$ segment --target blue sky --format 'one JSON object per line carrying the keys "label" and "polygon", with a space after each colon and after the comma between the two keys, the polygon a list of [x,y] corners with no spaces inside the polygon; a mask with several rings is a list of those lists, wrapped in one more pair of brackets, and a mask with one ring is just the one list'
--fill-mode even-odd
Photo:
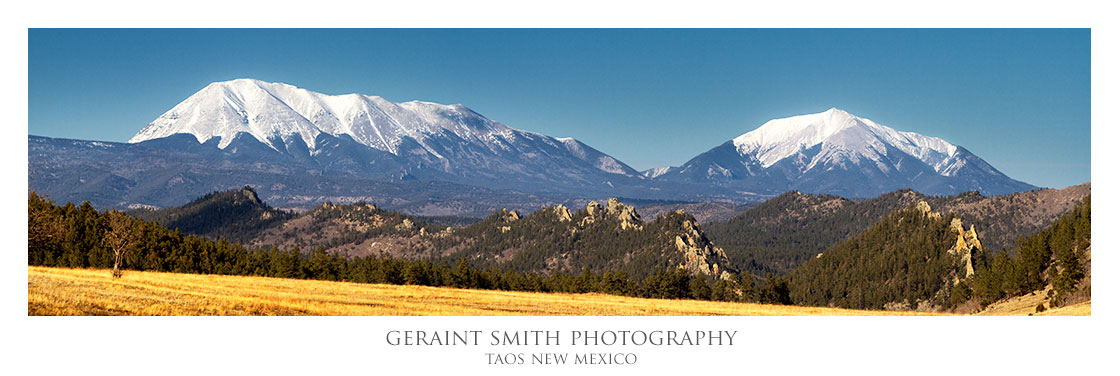
{"label": "blue sky", "polygon": [[328,94],[364,93],[396,101],[420,100],[463,104],[492,119],[517,128],[560,137],[574,137],[639,169],[681,164],[696,155],[755,128],[770,119],[823,111],[834,106],[896,129],[939,137],[968,149],[1011,177],[1041,186],[1061,187],[1090,181],[1090,32],[1086,29],[945,30],[776,29],[634,30],[627,29],[315,30],[191,29],[187,30],[30,29],[28,58],[29,134],[80,139],[124,141],[156,117],[211,82],[247,77],[286,83]]}

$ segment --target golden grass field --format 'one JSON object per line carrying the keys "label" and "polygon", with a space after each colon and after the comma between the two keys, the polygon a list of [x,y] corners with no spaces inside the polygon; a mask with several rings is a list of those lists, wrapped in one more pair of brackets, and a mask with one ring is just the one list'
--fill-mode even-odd
{"label": "golden grass field", "polygon": [[927,313],[859,310],[683,300],[644,299],[600,294],[566,294],[471,290],[437,287],[367,284],[257,277],[206,275],[127,271],[121,279],[111,279],[109,270],[28,267],[28,315],[399,315],[443,315],[448,316],[503,315],[658,315],[674,316],[695,315],[815,315],[838,316],[867,315],[930,315]]}
{"label": "golden grass field", "polygon": [[987,307],[976,315],[993,316],[1005,316],[1014,315],[1021,316],[1025,315],[1042,316],[1091,316],[1091,302],[1087,301],[1061,307],[1049,309],[1042,312],[1035,311],[1038,304],[1047,301],[1045,290],[1030,294],[1003,300]]}

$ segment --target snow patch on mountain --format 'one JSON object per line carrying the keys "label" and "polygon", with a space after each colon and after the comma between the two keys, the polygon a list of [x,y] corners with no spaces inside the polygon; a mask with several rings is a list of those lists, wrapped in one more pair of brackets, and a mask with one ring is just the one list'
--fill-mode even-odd
{"label": "snow patch on mountain", "polygon": [[663,167],[658,167],[649,169],[642,172],[642,175],[648,178],[655,178],[659,176],[663,175],[671,170],[673,166],[665,166]]}

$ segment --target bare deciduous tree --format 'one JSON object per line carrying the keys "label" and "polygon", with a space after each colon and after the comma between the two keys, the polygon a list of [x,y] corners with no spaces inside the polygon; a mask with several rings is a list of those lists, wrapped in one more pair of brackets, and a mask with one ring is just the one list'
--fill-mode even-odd
{"label": "bare deciduous tree", "polygon": [[132,249],[139,243],[143,230],[133,219],[118,211],[113,210],[108,213],[109,228],[102,241],[114,251],[114,264],[112,274],[113,278],[119,278],[121,274],[120,268]]}
{"label": "bare deciduous tree", "polygon": [[39,196],[35,192],[31,192],[28,207],[29,212],[28,221],[28,243],[29,249],[37,249],[48,248],[57,243],[65,236],[65,230],[61,218],[53,213],[53,204],[49,201],[40,201]]}

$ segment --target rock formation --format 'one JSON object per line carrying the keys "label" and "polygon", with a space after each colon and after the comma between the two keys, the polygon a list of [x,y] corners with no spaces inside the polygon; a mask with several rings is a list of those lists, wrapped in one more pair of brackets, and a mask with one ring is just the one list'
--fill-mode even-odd
{"label": "rock formation", "polygon": [[405,217],[401,223],[394,227],[398,230],[399,230],[405,231],[413,229],[414,225],[412,221],[410,219],[406,218]]}
{"label": "rock formation", "polygon": [[[916,208],[926,216],[926,218],[933,219],[941,219],[941,214],[937,212],[933,212],[930,206],[926,201],[920,201],[916,204]],[[913,194],[913,192],[907,192],[908,195]]]}
{"label": "rock formation", "polygon": [[522,218],[518,212],[514,211],[510,211],[504,208],[500,212],[500,220],[504,223],[510,223],[518,220]]}
{"label": "rock formation", "polygon": [[[685,260],[679,267],[697,275],[711,275],[723,279],[731,279],[731,274],[725,269],[728,264],[727,256],[722,249],[714,246],[701,231],[694,218],[690,217],[681,223],[682,234],[675,237],[675,244],[676,250],[684,254]],[[678,212],[680,214],[684,214],[683,210]]]}
{"label": "rock formation", "polygon": [[972,259],[975,254],[982,251],[982,245],[975,230],[975,226],[971,225],[968,231],[964,230],[962,222],[959,218],[954,218],[949,226],[959,235],[953,247],[949,251],[951,254],[960,255],[962,263],[964,263],[966,268],[966,278],[974,274]]}
{"label": "rock formation", "polygon": [[621,226],[623,230],[633,229],[640,230],[642,229],[642,221],[640,217],[633,206],[623,204],[616,198],[612,198],[608,201],[607,210],[607,215],[617,218],[621,222]]}
{"label": "rock formation", "polygon": [[586,206],[586,210],[591,217],[595,217],[599,215],[602,211],[602,206],[598,202],[594,201],[590,201]]}
{"label": "rock formation", "polygon": [[572,215],[571,211],[562,205],[556,205],[549,208],[558,219],[562,222],[570,222],[572,219]]}

